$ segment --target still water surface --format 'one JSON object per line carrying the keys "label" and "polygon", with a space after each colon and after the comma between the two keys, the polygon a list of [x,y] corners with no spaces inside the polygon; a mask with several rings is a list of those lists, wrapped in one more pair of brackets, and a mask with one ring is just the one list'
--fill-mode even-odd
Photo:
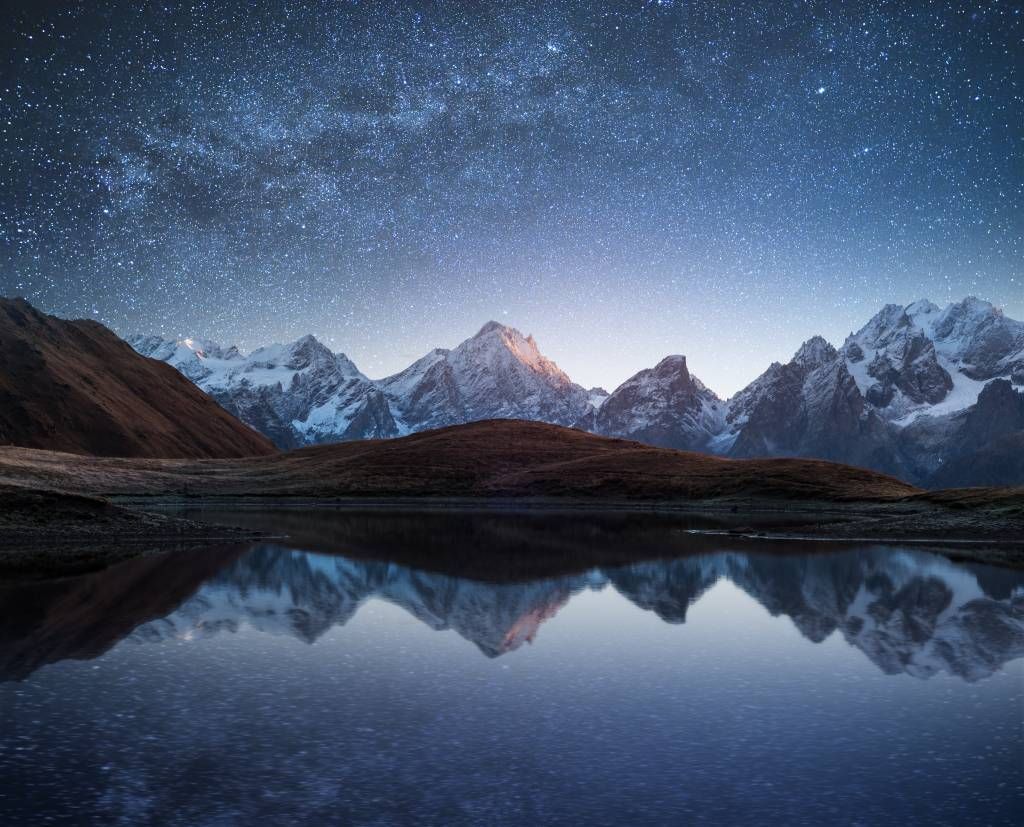
{"label": "still water surface", "polygon": [[[1020,824],[1024,791],[1024,573],[959,563],[909,548],[859,547],[829,554],[722,540],[687,556],[623,566],[602,566],[515,582],[488,583],[388,562],[313,552],[277,543],[148,557],[100,573],[49,583],[0,587],[0,823],[207,824]],[[518,535],[512,515],[502,532]],[[344,544],[344,526],[330,540]]]}

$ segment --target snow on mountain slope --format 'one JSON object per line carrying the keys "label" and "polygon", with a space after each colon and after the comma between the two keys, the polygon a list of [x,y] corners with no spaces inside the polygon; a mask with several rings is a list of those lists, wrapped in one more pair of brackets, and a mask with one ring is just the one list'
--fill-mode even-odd
{"label": "snow on mountain slope", "polygon": [[601,387],[593,387],[588,392],[588,401],[595,411],[601,407],[606,402],[610,395],[607,390]]}
{"label": "snow on mountain slope", "polygon": [[976,380],[1016,375],[1018,384],[1024,382],[1024,323],[1006,317],[1002,311],[986,301],[971,296],[938,312],[916,315],[915,320],[935,343],[938,351],[957,366],[958,371]]}
{"label": "snow on mountain slope", "polygon": [[517,330],[490,321],[476,336],[464,342],[448,354],[448,360],[471,418],[511,417],[536,419],[557,424],[571,424],[589,403],[587,391],[574,383],[554,362],[541,355],[532,336],[525,337]]}
{"label": "snow on mountain slope", "polygon": [[231,369],[230,363],[242,359],[237,349],[233,347],[226,350],[215,343],[207,340],[195,339],[170,340],[157,336],[134,336],[126,340],[136,351],[145,356],[169,363],[198,385],[211,376]]}
{"label": "snow on mountain slope", "polygon": [[293,342],[260,348],[244,357],[235,347],[225,349],[207,340],[189,339],[170,341],[154,337],[134,337],[128,342],[142,354],[167,361],[191,379],[232,413],[268,436],[281,448],[291,448],[306,444],[350,438],[393,436],[398,433],[386,401],[377,389],[344,354],[334,354],[312,335],[307,335]]}
{"label": "snow on mountain slope", "polygon": [[307,335],[289,344],[276,344],[257,349],[247,356],[243,356],[236,347],[224,348],[209,340],[190,338],[173,341],[154,336],[129,338],[129,344],[144,355],[167,362],[191,377],[206,390],[229,388],[236,385],[269,387],[278,384],[288,388],[301,375],[321,376],[329,374],[341,378],[366,379],[344,354],[334,354],[311,335]]}
{"label": "snow on mountain slope", "polygon": [[971,297],[942,309],[927,300],[921,300],[905,307],[888,305],[857,333],[848,338],[841,349],[864,397],[889,420],[905,426],[922,414],[940,416],[962,410],[975,403],[988,380],[1002,376],[1024,384],[1024,324],[1008,318],[990,303]]}
{"label": "snow on mountain slope", "polygon": [[913,410],[942,402],[953,387],[953,379],[939,356],[934,343],[904,307],[889,304],[855,335],[848,338],[842,349],[849,370],[864,397],[889,420],[898,419]]}
{"label": "snow on mountain slope", "polygon": [[541,354],[532,336],[525,337],[517,330],[492,321],[484,325],[477,334],[451,350],[434,350],[403,371],[376,383],[390,400],[403,433],[490,418],[520,418],[565,425],[574,424],[590,405],[587,391],[577,385],[553,362]]}
{"label": "snow on mountain slope", "polygon": [[596,410],[591,430],[604,435],[634,439],[659,446],[692,450],[706,450],[714,436],[722,431],[726,413],[726,405],[698,379],[690,374],[684,356],[674,355],[665,358],[653,368],[639,372],[621,385]]}
{"label": "snow on mountain slope", "polygon": [[238,417],[286,448],[321,442],[388,437],[488,418],[512,418],[536,420],[660,445],[740,457],[788,455],[818,457],[862,465],[923,483],[954,455],[960,431],[988,383],[1001,379],[1024,386],[1024,323],[1010,319],[988,302],[971,297],[942,308],[926,300],[884,307],[837,349],[818,335],[806,341],[787,364],[775,363],[732,398],[723,402],[690,373],[684,356],[672,356],[628,379],[610,394],[599,388],[584,390],[540,352],[533,338],[493,321],[453,349],[435,349],[399,373],[376,381],[369,380],[343,354],[333,354],[310,335],[288,345],[273,345],[246,355],[204,339],[165,340],[159,337],[135,337],[130,343],[142,353],[171,363]]}
{"label": "snow on mountain slope", "polygon": [[128,341],[141,353],[171,363],[234,414],[268,435],[282,448],[349,439],[392,437],[430,428],[492,418],[519,418],[571,426],[591,408],[590,395],[540,352],[533,338],[495,322],[489,322],[476,335],[452,350],[435,349],[400,373],[375,382],[367,379],[345,355],[332,353],[311,335],[289,344],[265,346],[244,357],[236,348],[225,349],[201,339],[166,340],[159,337],[134,337]]}

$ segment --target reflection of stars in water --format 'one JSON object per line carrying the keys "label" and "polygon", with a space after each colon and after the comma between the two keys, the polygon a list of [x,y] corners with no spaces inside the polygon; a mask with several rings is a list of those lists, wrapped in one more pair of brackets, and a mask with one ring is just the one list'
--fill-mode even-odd
{"label": "reflection of stars in water", "polygon": [[491,5],[272,3],[261,6],[120,3],[20,10],[5,28],[0,89],[0,293],[19,293],[58,313],[96,315],[120,330],[196,331],[251,346],[320,329],[354,351],[386,338],[395,354],[453,341],[499,313],[561,347],[560,359],[584,371],[595,356],[589,333],[597,329],[618,333],[599,361],[618,378],[674,348],[714,354],[716,365],[765,358],[766,341],[785,349],[813,331],[842,336],[883,301],[980,293],[1018,312],[1024,190],[1013,158],[1024,117],[1014,56],[1022,31],[1020,10],[1001,5],[938,8],[927,14],[869,2],[829,6],[662,2],[593,4],[530,2]]}

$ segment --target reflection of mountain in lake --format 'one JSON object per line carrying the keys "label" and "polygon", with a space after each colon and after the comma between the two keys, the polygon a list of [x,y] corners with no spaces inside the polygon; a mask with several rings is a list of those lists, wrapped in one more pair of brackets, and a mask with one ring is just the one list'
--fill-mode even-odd
{"label": "reflection of mountain in lake", "polygon": [[140,641],[211,635],[248,625],[266,632],[291,635],[311,643],[334,625],[345,624],[367,598],[378,598],[400,606],[435,630],[452,629],[492,657],[514,650],[534,635],[578,591],[610,585],[639,607],[671,623],[684,623],[688,607],[721,578],[730,579],[774,615],[787,615],[804,636],[817,643],[837,632],[889,674],[902,672],[922,678],[944,671],[970,681],[985,678],[1013,658],[1024,656],[1024,575],[1006,570],[994,579],[985,569],[960,566],[928,554],[881,549],[813,556],[788,556],[724,553],[655,562],[521,584],[488,584],[376,562],[362,562],[263,545],[227,567],[170,615],[141,625],[131,636]]}
{"label": "reflection of mountain in lake", "polygon": [[166,618],[142,625],[132,636],[140,640],[159,640],[168,637],[200,637],[238,629],[243,623],[267,633],[288,634],[312,643],[334,625],[344,625],[367,598],[375,597],[398,605],[435,630],[453,629],[491,658],[512,650],[533,637],[540,624],[558,611],[573,593],[590,585],[603,586],[606,578],[587,574],[518,584],[490,584],[419,571],[388,563],[350,561],[346,558],[312,554],[264,545],[223,571]]}
{"label": "reflection of mountain in lake", "polygon": [[612,571],[608,578],[623,595],[669,622],[684,622],[688,606],[722,576],[729,579],[763,605],[773,615],[786,615],[806,638],[819,643],[838,631],[849,644],[861,650],[887,674],[906,673],[923,678],[944,671],[971,681],[987,677],[1008,661],[1024,655],[1024,575],[1007,571],[996,587],[973,570],[927,554],[879,550],[803,557],[778,557],[729,553],[656,564],[643,564]]}
{"label": "reflection of mountain in lake", "polygon": [[720,579],[727,578],[776,616],[787,616],[806,638],[817,643],[837,633],[889,674],[904,673],[923,678],[942,671],[972,681],[987,677],[1008,661],[1024,655],[1024,572],[962,565],[929,554],[880,548],[829,554],[792,555],[722,552],[609,568],[593,568],[582,574],[495,585],[389,563],[348,559],[263,544],[243,554],[237,549],[146,557],[78,578],[0,588],[0,679],[22,679],[49,662],[97,657],[126,637],[137,642],[207,637],[248,627],[313,643],[332,627],[346,624],[371,597],[398,605],[434,630],[454,630],[491,658],[516,650],[579,591],[612,587],[637,606],[669,623],[685,623],[689,607]]}

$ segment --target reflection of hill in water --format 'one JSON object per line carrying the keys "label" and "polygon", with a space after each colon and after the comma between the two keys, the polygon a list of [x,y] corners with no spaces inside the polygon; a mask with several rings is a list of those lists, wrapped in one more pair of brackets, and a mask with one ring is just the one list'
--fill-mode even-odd
{"label": "reflection of hill in water", "polygon": [[800,557],[724,553],[643,564],[521,584],[488,584],[386,564],[323,556],[264,546],[232,564],[166,618],[143,625],[132,636],[140,640],[186,635],[211,635],[247,624],[267,632],[289,634],[311,642],[333,625],[347,623],[364,600],[373,597],[398,605],[432,628],[454,630],[492,658],[520,647],[578,591],[612,586],[632,602],[671,623],[684,623],[688,607],[721,578],[728,578],[775,615],[787,615],[805,637],[818,643],[837,631],[888,674],[903,672],[924,678],[942,670],[971,681],[986,677],[1008,660],[1024,655],[1024,575],[1004,573],[1014,584],[993,595],[972,570],[926,554],[880,550]]}
{"label": "reflection of hill in water", "polygon": [[[266,633],[289,635],[311,643],[335,625],[345,625],[369,597],[396,604],[435,630],[452,629],[492,658],[518,648],[580,590],[612,587],[639,607],[671,623],[684,623],[690,606],[721,578],[729,579],[773,614],[788,616],[804,636],[817,643],[838,632],[888,674],[904,672],[920,678],[944,671],[972,682],[992,674],[1007,661],[1024,655],[1024,573],[958,565],[925,553],[880,549],[805,556],[786,556],[726,552],[588,571],[582,574],[511,584],[484,583],[382,562],[366,562],[263,545],[240,557],[234,552],[218,558],[219,568],[207,564],[190,583],[178,582],[169,601],[167,573],[178,569],[169,561],[157,566],[152,558],[135,569],[116,568],[55,587],[22,587],[20,605],[34,607],[31,613],[6,612],[0,631],[0,677],[21,679],[46,662],[96,656],[125,636],[138,642],[211,636],[249,626]],[[130,615],[112,620],[125,605]]]}

